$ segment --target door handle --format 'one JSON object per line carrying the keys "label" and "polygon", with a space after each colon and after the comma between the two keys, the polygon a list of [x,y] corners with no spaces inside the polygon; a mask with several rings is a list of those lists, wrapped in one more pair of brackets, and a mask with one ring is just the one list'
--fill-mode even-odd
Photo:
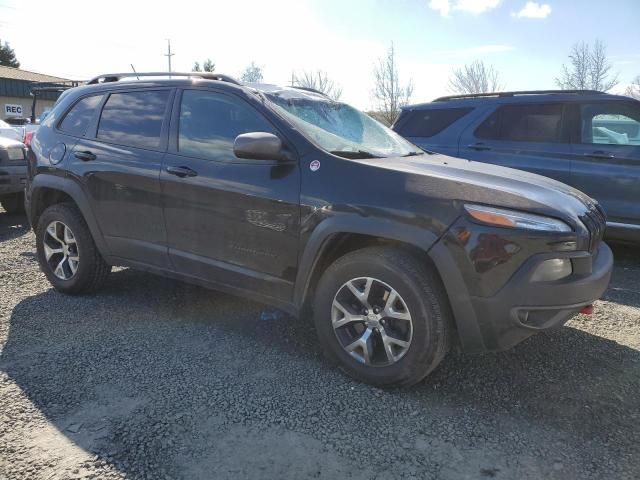
{"label": "door handle", "polygon": [[74,154],[75,157],[81,160],[86,161],[91,161],[97,159],[96,155],[89,151],[76,151]]}
{"label": "door handle", "polygon": [[473,149],[479,151],[484,151],[491,150],[491,147],[488,146],[482,143],[474,143],[476,144],[472,144],[468,145],[468,148]]}
{"label": "door handle", "polygon": [[177,176],[181,178],[190,177],[194,177],[198,175],[197,172],[188,167],[180,166],[166,166],[166,171],[170,174]]}
{"label": "door handle", "polygon": [[596,152],[586,153],[585,152],[584,156],[587,157],[599,159],[612,159],[616,157],[612,154],[602,151],[594,151]]}

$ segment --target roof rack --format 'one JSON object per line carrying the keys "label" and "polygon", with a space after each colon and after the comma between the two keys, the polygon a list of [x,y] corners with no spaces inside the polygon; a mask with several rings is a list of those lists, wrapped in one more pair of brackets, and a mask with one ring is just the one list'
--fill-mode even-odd
{"label": "roof rack", "polygon": [[124,78],[137,77],[196,77],[205,79],[222,81],[232,83],[238,85],[242,85],[239,81],[232,77],[227,75],[210,72],[130,72],[125,73],[112,73],[100,75],[90,79],[87,83],[87,85],[119,81]]}
{"label": "roof rack", "polygon": [[307,91],[321,95],[325,97],[329,98],[327,94],[321,91],[310,87],[298,86],[293,86],[292,84],[291,88],[299,89],[300,90]]}
{"label": "roof rack", "polygon": [[487,97],[511,97],[519,95],[557,94],[604,94],[604,92],[593,90],[533,90],[531,91],[521,91],[499,92],[472,94],[467,94],[447,96],[440,97],[433,100],[435,102],[452,100],[463,99],[467,99]]}

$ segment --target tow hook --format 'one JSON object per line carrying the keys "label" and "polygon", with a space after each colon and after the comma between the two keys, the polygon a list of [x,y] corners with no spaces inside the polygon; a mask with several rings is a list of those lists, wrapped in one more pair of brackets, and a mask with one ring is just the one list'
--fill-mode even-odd
{"label": "tow hook", "polygon": [[593,314],[594,308],[593,304],[589,304],[591,305],[584,306],[579,312],[579,313],[587,315],[589,315]]}

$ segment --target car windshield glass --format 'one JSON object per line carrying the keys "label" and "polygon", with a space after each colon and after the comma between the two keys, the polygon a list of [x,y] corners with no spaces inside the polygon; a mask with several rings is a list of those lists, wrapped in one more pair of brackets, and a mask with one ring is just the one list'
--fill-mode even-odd
{"label": "car windshield glass", "polygon": [[414,155],[421,150],[372,118],[349,105],[331,100],[322,95],[292,88],[262,90],[275,110],[297,127],[311,140],[325,150],[344,157],[355,158],[389,157]]}

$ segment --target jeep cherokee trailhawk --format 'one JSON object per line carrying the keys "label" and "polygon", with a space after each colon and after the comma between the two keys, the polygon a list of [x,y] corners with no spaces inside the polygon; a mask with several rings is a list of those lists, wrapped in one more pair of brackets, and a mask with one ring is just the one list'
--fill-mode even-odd
{"label": "jeep cherokee trailhawk", "polygon": [[613,261],[611,250],[601,241],[605,225],[605,214],[591,198],[561,183],[532,173],[426,153],[354,108],[307,89],[260,84],[242,84],[229,77],[211,73],[105,74],[63,94],[32,140],[26,198],[28,214],[36,234],[38,261],[52,285],[61,292],[77,294],[94,290],[105,280],[113,265],[129,266],[263,301],[293,314],[311,313],[325,354],[353,377],[378,385],[404,385],[419,381],[437,366],[454,340],[468,353],[508,349],[536,332],[558,326],[600,297],[608,285]]}

